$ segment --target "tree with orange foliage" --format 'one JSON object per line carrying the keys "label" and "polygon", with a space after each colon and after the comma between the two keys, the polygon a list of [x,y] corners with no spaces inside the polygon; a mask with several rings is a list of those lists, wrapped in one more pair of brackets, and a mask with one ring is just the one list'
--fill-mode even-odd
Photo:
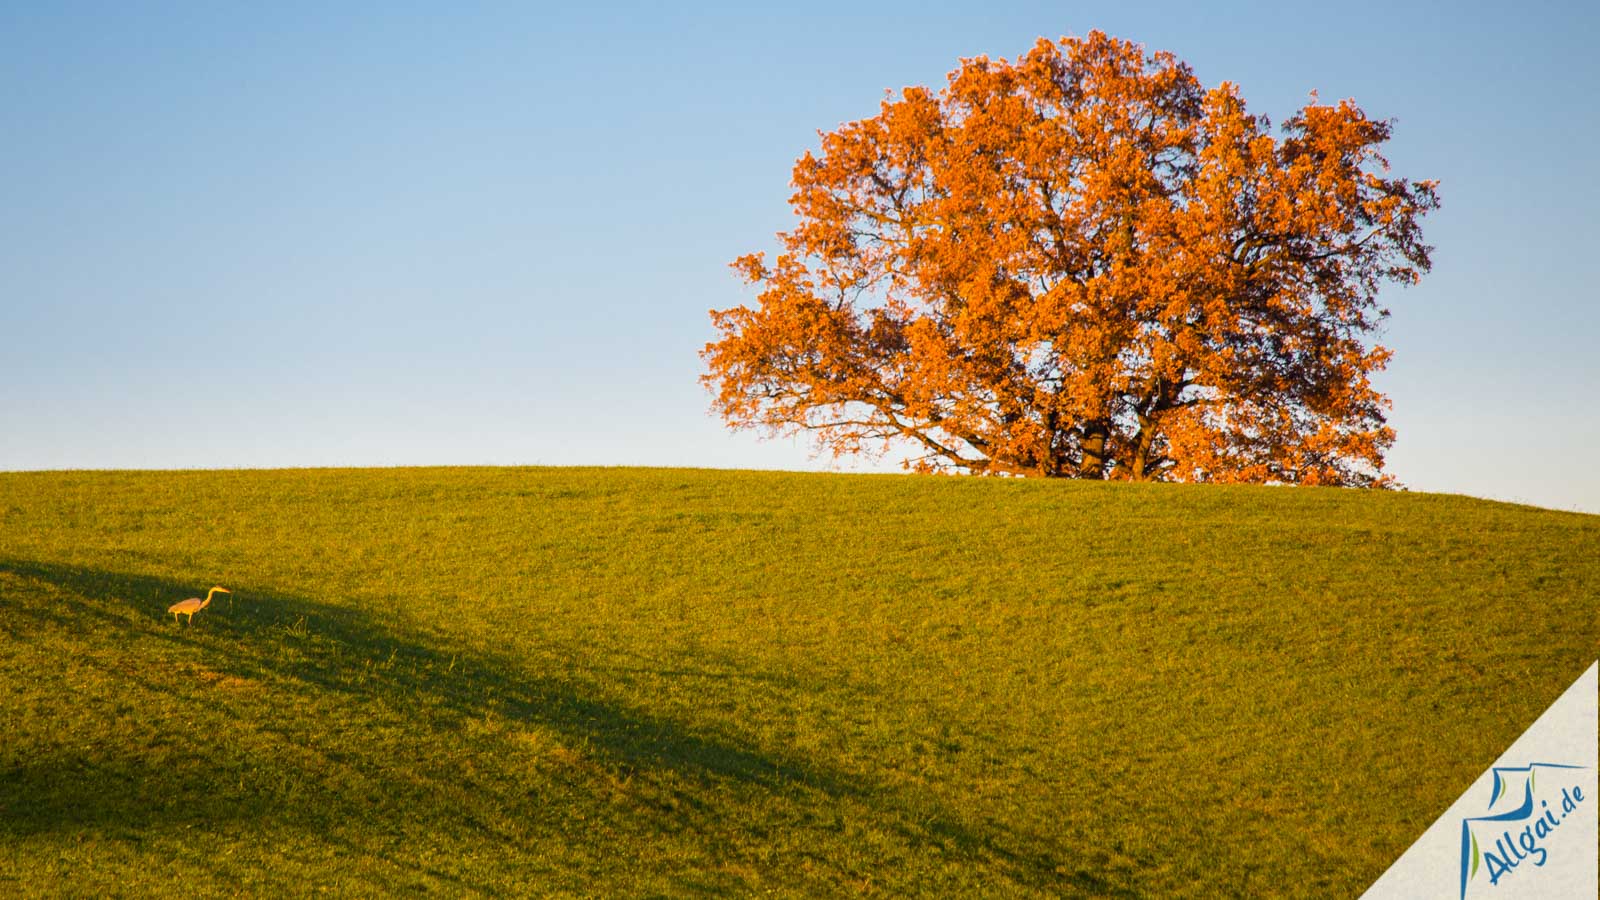
{"label": "tree with orange foliage", "polygon": [[759,290],[756,305],[711,312],[720,337],[703,350],[716,409],[732,426],[811,435],[834,454],[912,445],[916,469],[1103,479],[1377,485],[1393,432],[1384,422],[1388,401],[1369,381],[1391,354],[1366,340],[1387,313],[1376,304],[1382,282],[1415,283],[1430,265],[1418,220],[1438,205],[1435,182],[1392,178],[1379,151],[1391,129],[1350,102],[1308,104],[1285,123],[1278,139],[1228,82],[1208,91],[1178,58],[1097,33],[1038,44],[1016,61],[964,59],[941,92],[909,87],[871,118],[845,124],[796,162],[791,203],[800,220],[773,261],[754,253],[733,264]]}

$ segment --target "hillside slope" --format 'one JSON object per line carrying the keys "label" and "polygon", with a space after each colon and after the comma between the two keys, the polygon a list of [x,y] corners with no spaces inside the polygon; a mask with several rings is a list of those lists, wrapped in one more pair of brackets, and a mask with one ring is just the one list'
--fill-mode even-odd
{"label": "hillside slope", "polygon": [[[0,892],[444,891],[645,895],[650,893],[1343,894],[1358,894],[1597,654],[1600,644],[1600,518],[1444,496],[1336,491],[639,469],[399,469],[0,475]],[[234,590],[182,628],[164,610],[216,583]]]}

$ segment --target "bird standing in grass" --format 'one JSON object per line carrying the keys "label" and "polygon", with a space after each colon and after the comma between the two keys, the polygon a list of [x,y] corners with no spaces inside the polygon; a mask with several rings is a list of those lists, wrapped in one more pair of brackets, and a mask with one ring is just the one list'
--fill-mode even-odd
{"label": "bird standing in grass", "polygon": [[168,611],[174,615],[176,623],[179,615],[187,615],[192,626],[192,618],[194,613],[207,607],[215,594],[219,592],[232,594],[229,590],[220,586],[213,586],[203,600],[196,598],[191,598],[183,600],[170,606]]}

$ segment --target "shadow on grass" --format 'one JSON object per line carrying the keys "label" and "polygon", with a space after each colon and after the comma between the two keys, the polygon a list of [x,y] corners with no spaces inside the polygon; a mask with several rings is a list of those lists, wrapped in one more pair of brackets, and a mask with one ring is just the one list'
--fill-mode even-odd
{"label": "shadow on grass", "polygon": [[[0,571],[58,588],[55,604],[12,604],[0,623],[10,639],[89,626],[104,637],[165,642],[176,656],[203,660],[209,677],[270,686],[259,720],[243,724],[278,738],[207,750],[206,761],[163,765],[161,748],[104,748],[90,759],[42,746],[0,775],[7,796],[0,803],[0,833],[27,834],[94,829],[135,840],[148,829],[275,822],[335,843],[344,840],[354,855],[379,855],[409,878],[451,881],[458,887],[491,889],[440,868],[420,865],[383,833],[387,818],[429,819],[494,846],[516,848],[542,827],[547,835],[569,827],[562,804],[575,803],[604,820],[612,840],[675,842],[713,859],[731,832],[766,831],[765,810],[832,804],[863,811],[918,853],[937,846],[944,855],[978,861],[1028,888],[1118,894],[1124,890],[1092,870],[1059,870],[1061,849],[1048,839],[1022,839],[995,828],[976,834],[937,809],[910,814],[892,792],[819,763],[704,730],[596,695],[583,678],[608,669],[579,662],[564,676],[530,672],[514,660],[384,625],[363,612],[307,598],[246,589],[191,628],[157,624],[167,605],[193,590],[171,580],[33,561],[0,559]],[[502,733],[480,734],[487,720],[554,735],[581,768],[555,773],[556,796],[540,796],[553,779],[531,777],[506,758]],[[148,695],[205,696],[193,683],[179,689],[140,669],[137,651],[124,651],[125,663],[88,657],[76,661],[138,686]],[[403,733],[394,758],[359,740],[303,747],[331,730],[389,728]],[[338,709],[337,722],[284,723],[284,706],[299,703],[323,716]],[[722,673],[678,672],[688,676],[742,677]],[[327,772],[340,767],[350,774],[333,782]],[[405,757],[408,741],[421,760]]]}
{"label": "shadow on grass", "polygon": [[[835,795],[860,790],[811,764],[760,753],[687,729],[681,724],[589,696],[573,682],[526,674],[514,663],[477,650],[444,647],[382,627],[358,611],[306,598],[241,591],[250,601],[237,603],[223,615],[201,613],[198,627],[174,625],[159,637],[176,642],[205,644],[209,660],[230,674],[253,678],[269,675],[297,680],[320,690],[375,697],[408,706],[413,713],[428,717],[434,726],[454,727],[487,713],[542,724],[598,751],[610,761],[631,769],[668,769],[687,775],[762,784],[801,783]],[[108,624],[125,625],[128,620],[107,610],[103,604],[125,604],[152,616],[192,588],[167,580],[31,562],[0,561],[0,570],[50,583],[67,591],[76,616],[87,616]],[[163,599],[147,602],[130,598],[148,596]],[[67,618],[46,613],[64,625]]]}

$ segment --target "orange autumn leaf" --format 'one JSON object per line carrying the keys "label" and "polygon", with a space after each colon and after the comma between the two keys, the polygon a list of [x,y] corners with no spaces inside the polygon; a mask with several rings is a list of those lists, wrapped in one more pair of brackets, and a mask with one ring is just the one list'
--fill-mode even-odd
{"label": "orange autumn leaf", "polygon": [[916,448],[906,465],[919,469],[1108,479],[1382,485],[1384,454],[1394,437],[1384,418],[1388,402],[1370,383],[1390,352],[1368,341],[1387,312],[1376,305],[1382,283],[1415,283],[1430,265],[1418,220],[1438,205],[1435,182],[1392,178],[1379,151],[1391,128],[1348,101],[1321,105],[1315,96],[1274,135],[1266,119],[1250,114],[1233,84],[1206,90],[1179,59],[1095,32],[1082,39],[1042,40],[1018,60],[964,59],[940,92],[916,86],[884,101],[878,114],[829,132],[793,169],[795,229],[779,235],[782,253],[741,257],[733,267],[759,290],[754,304],[710,313],[720,336],[703,350],[716,409],[731,425],[813,435],[820,448],[839,454],[907,445]]}

